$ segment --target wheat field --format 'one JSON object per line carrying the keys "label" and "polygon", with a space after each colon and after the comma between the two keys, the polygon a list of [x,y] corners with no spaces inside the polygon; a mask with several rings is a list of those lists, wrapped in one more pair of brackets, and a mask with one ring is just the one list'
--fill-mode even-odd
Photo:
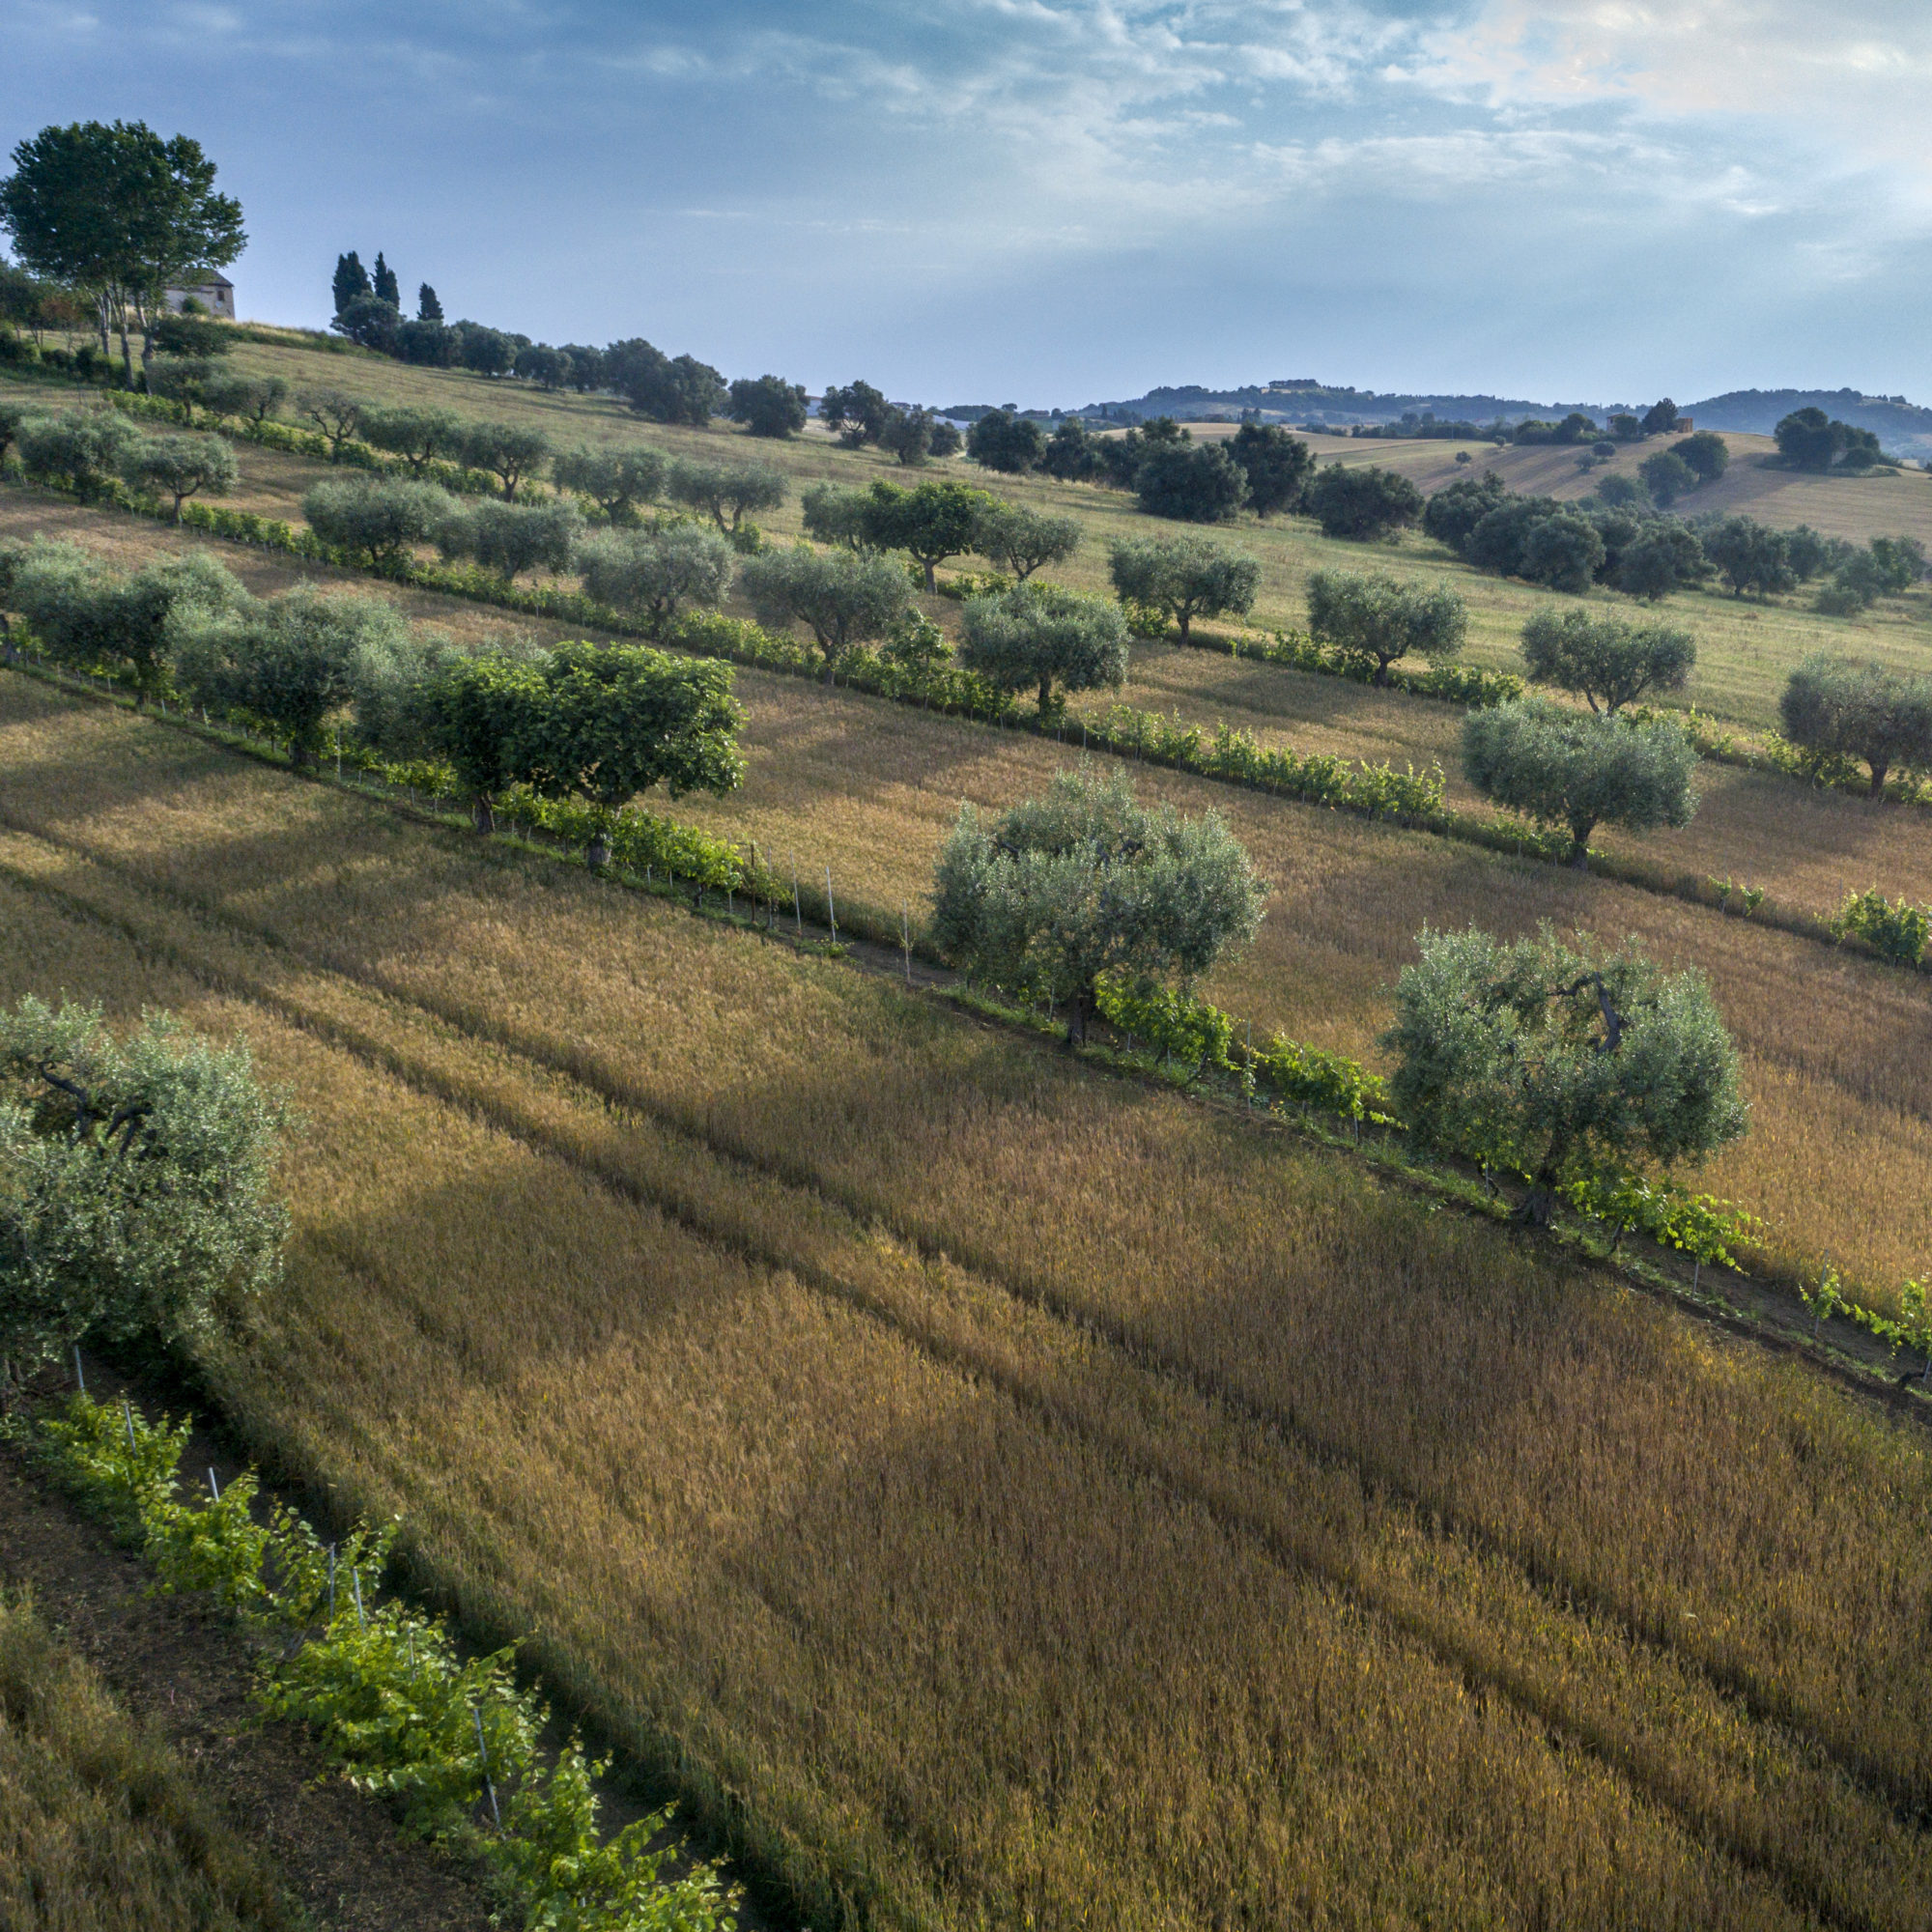
{"label": "wheat field", "polygon": [[183,734],[1,680],[0,995],[64,989],[247,1036],[309,1122],[287,1166],[298,1224],[287,1289],[211,1370],[226,1406],[267,1454],[346,1508],[403,1511],[418,1574],[483,1633],[527,1633],[549,1671],[782,1882],[810,1923],[1085,1925],[1918,1923],[1929,1869],[1913,1815],[1932,1797],[1922,1547],[1932,1504],[1924,1444],[1790,1365],[1722,1342],[1491,1226],[1435,1214],[1335,1155],[1085,1069],[823,962],[234,758]]}

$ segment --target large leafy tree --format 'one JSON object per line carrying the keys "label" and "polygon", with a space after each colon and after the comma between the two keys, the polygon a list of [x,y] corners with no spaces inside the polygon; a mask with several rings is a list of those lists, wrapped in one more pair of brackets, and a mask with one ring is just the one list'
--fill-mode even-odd
{"label": "large leafy tree", "polygon": [[688,355],[668,357],[642,337],[614,342],[603,354],[603,381],[624,397],[636,413],[665,423],[702,427],[726,405],[728,391],[719,371]]}
{"label": "large leafy tree", "polygon": [[0,1378],[59,1355],[83,1335],[190,1350],[277,1279],[289,1217],[273,1187],[283,1116],[279,1102],[259,1086],[245,1044],[217,1049],[159,1012],[120,1039],[106,1027],[99,1009],[66,1003],[57,1010],[30,996],[0,1015]]}
{"label": "large leafy tree", "polygon": [[1045,450],[1046,438],[1038,422],[1005,409],[989,411],[973,423],[966,437],[967,459],[986,469],[1005,473],[1022,473],[1038,467]]}
{"label": "large leafy tree", "polygon": [[1119,686],[1124,681],[1129,656],[1126,626],[1119,607],[1049,584],[1023,583],[1008,591],[968,600],[964,608],[964,639],[958,653],[960,663],[1004,691],[1037,688],[1039,712],[1044,715],[1070,691]]}
{"label": "large leafy tree", "polygon": [[[246,243],[240,203],[214,190],[216,168],[194,140],[183,134],[164,140],[142,123],[52,125],[13,150],[14,173],[0,184],[0,222],[13,238],[14,253],[25,268],[82,293],[93,303],[104,354],[110,330],[119,328],[125,375],[133,379],[128,327],[130,314],[147,336],[162,308],[164,289],[191,269],[216,269],[233,262]],[[144,360],[152,355],[152,339],[144,343]]]}
{"label": "large leafy tree", "polygon": [[1350,468],[1332,463],[1320,469],[1304,488],[1301,506],[1319,522],[1324,535],[1363,541],[1379,540],[1421,521],[1426,501],[1414,484],[1395,471],[1372,466]]}
{"label": "large leafy tree", "polygon": [[1390,1098],[1419,1144],[1530,1179],[1519,1217],[1546,1225],[1561,1186],[1610,1176],[1637,1161],[1664,1167],[1703,1157],[1743,1136],[1749,1122],[1739,1085],[1737,1054],[1701,974],[1664,974],[1632,946],[1615,951],[1561,945],[1548,931],[1508,944],[1473,928],[1462,933],[1422,932],[1420,962],[1404,970],[1396,988],[1396,1021],[1381,1042],[1395,1058]]}
{"label": "large leafy tree", "polygon": [[1149,451],[1136,473],[1134,485],[1140,509],[1149,514],[1185,522],[1211,523],[1231,521],[1247,500],[1248,485],[1245,472],[1221,443],[1194,444],[1190,441],[1158,445]]}
{"label": "large leafy tree", "polygon": [[1681,690],[1696,661],[1696,646],[1690,633],[1660,624],[1634,624],[1613,616],[1597,616],[1578,610],[1561,614],[1543,610],[1526,620],[1521,637],[1522,652],[1531,679],[1583,696],[1592,711],[1612,714],[1649,692]]}
{"label": "large leafy tree", "polygon": [[745,424],[752,435],[781,440],[804,432],[809,417],[808,399],[804,385],[790,384],[781,377],[769,374],[756,378],[735,379],[728,387],[730,417]]}
{"label": "large leafy tree", "polygon": [[740,582],[760,622],[777,628],[801,623],[810,630],[823,658],[826,684],[835,682],[838,667],[857,645],[889,636],[910,609],[913,593],[902,569],[891,556],[843,549],[820,552],[801,546],[771,551],[746,562]]}
{"label": "large leafy tree", "polygon": [[433,407],[384,407],[363,406],[356,430],[361,439],[375,447],[403,457],[412,477],[420,478],[435,461],[454,459],[462,452],[466,431],[464,420],[452,412]]}
{"label": "large leafy tree", "polygon": [[1662,719],[1640,724],[1620,718],[1572,712],[1537,698],[1527,698],[1467,714],[1463,747],[1465,777],[1484,796],[1543,825],[1569,830],[1573,840],[1571,862],[1579,869],[1587,867],[1589,836],[1600,822],[1636,830],[1688,825],[1699,802],[1691,781],[1697,755],[1676,720]]}
{"label": "large leafy tree", "polygon": [[847,385],[829,385],[821,398],[819,413],[825,427],[850,448],[858,448],[881,439],[893,408],[882,391],[860,379]]}
{"label": "large leafy tree", "polygon": [[1295,509],[1315,463],[1309,444],[1280,426],[1246,422],[1227,445],[1231,458],[1244,471],[1247,487],[1247,506],[1264,519],[1276,512]]}
{"label": "large leafy tree", "polygon": [[1406,656],[1421,656],[1433,663],[1446,663],[1461,653],[1466,636],[1467,612],[1462,599],[1445,586],[1407,585],[1383,573],[1322,572],[1312,574],[1307,591],[1310,636],[1370,671],[1373,684],[1386,686],[1390,667]]}
{"label": "large leafy tree", "polygon": [[903,551],[922,566],[927,594],[936,592],[935,565],[973,549],[977,521],[990,499],[984,493],[953,481],[930,481],[907,490],[880,480],[870,486],[865,523],[866,539],[875,549]]}
{"label": "large leafy tree", "polygon": [[1791,538],[1786,532],[1770,528],[1748,517],[1735,514],[1704,528],[1701,542],[1707,557],[1731,586],[1734,597],[1742,598],[1747,590],[1766,596],[1794,589],[1799,579],[1793,566]]}
{"label": "large leafy tree", "polygon": [[1192,623],[1196,618],[1249,611],[1261,584],[1259,561],[1200,535],[1164,539],[1116,541],[1109,549],[1110,579],[1122,604],[1175,622],[1182,644],[1190,642]]}
{"label": "large leafy tree", "polygon": [[1167,805],[1151,810],[1138,804],[1122,773],[1101,778],[1086,770],[1057,773],[1044,798],[1022,803],[989,828],[965,805],[935,867],[933,929],[946,957],[966,972],[1012,991],[1067,1005],[1069,1045],[1082,1041],[1101,976],[1120,971],[1141,981],[1197,978],[1232,947],[1250,940],[1260,924],[1267,888],[1217,812],[1186,817]]}

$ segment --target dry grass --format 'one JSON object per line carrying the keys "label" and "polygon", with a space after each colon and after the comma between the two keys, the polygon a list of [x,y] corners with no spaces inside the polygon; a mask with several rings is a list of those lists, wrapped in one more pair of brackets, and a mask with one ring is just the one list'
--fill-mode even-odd
{"label": "dry grass", "polygon": [[230,1932],[290,1923],[271,1874],[202,1800],[186,1768],[127,1717],[84,1660],[53,1639],[28,1601],[0,1601],[0,1923],[13,1932]]}
{"label": "dry grass", "polygon": [[[1372,1055],[1392,984],[1424,923],[1520,932],[1544,919],[1618,938],[1634,933],[1667,963],[1704,968],[1744,1048],[1755,1120],[1751,1137],[1709,1171],[1708,1183],[1774,1222],[1786,1263],[1814,1264],[1827,1254],[1863,1279],[1869,1297],[1889,1307],[1896,1284],[1932,1266],[1932,1028],[1926,982],[1804,940],[1608,882],[1151,770],[1136,775],[1143,790],[1191,810],[1221,809],[1279,889],[1258,946],[1210,980],[1208,994],[1256,1024],[1355,1054]],[[738,672],[748,713],[746,788],[726,801],[684,800],[679,814],[797,865],[809,880],[832,867],[837,894],[887,912],[923,904],[936,849],[963,798],[998,810],[1037,789],[1070,751],[795,680]],[[1824,913],[1863,886],[1932,898],[1932,826],[1913,812],[1810,794],[1796,784],[1708,766],[1699,771],[1710,800],[1690,831],[1623,843],[1663,866],[1767,886],[1781,902]],[[1268,705],[1284,705],[1293,722],[1279,736],[1298,747],[1423,758],[1439,748],[1453,712],[1334,681],[1158,645],[1137,654],[1135,698],[1270,730]],[[184,540],[153,527],[0,495],[0,529],[47,526],[104,545],[124,563]],[[475,606],[406,591],[397,598],[413,613],[471,639],[531,628]],[[222,552],[263,589],[293,579],[291,567],[226,546]]]}
{"label": "dry grass", "polygon": [[260,1438],[365,1506],[405,1508],[423,1557],[482,1621],[541,1631],[545,1654],[632,1737],[733,1788],[794,1873],[867,1872],[877,1922],[1163,1925],[1429,1919],[1505,1924],[1781,1923],[1800,1899],[1837,1922],[1918,1923],[1926,1848],[1890,1814],[1932,1796],[1922,1540],[1932,1496],[1923,1447],[1786,1368],[1722,1348],[1497,1234],[1385,1193],[1350,1166],[961,1025],[892,991],[594,886],[578,871],[428,833],[111,713],[71,711],[8,682],[6,814],[17,830],[0,847],[0,995],[29,984],[176,1006],[216,1032],[244,1027],[315,1124],[293,1169],[298,1232],[289,1293],[221,1378]]}

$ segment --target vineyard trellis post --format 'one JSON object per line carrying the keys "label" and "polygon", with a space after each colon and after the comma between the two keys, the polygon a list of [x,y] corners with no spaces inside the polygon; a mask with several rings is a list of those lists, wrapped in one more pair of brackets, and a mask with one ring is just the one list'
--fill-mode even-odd
{"label": "vineyard trellis post", "polygon": [[838,935],[831,871],[828,864],[826,870],[826,892],[828,911],[828,919],[831,940],[835,946],[838,942]]}

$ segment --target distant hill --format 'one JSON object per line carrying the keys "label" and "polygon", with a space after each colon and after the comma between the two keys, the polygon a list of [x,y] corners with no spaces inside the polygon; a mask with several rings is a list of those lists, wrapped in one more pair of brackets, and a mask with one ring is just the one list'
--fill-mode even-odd
{"label": "distant hill", "polygon": [[[1269,383],[1218,390],[1196,384],[1158,386],[1136,398],[1089,404],[1074,413],[1129,421],[1164,414],[1186,421],[1258,411],[1263,420],[1341,428],[1399,421],[1407,412],[1486,424],[1500,418],[1511,422],[1529,416],[1556,419],[1577,409],[1603,422],[1611,412],[1648,407],[1645,403],[1547,402],[1490,394],[1376,392],[1302,379],[1278,379]],[[1914,405],[1902,396],[1872,396],[1849,387],[1832,391],[1789,389],[1734,391],[1699,401],[1680,401],[1680,409],[1703,428],[1770,435],[1783,416],[1803,407],[1818,407],[1836,419],[1874,431],[1889,453],[1932,457],[1932,410]],[[965,420],[984,412],[985,405],[948,411]],[[1062,412],[1038,410],[1026,412],[1045,418]]]}
{"label": "distant hill", "polygon": [[1734,391],[1681,407],[1703,428],[1770,435],[1783,416],[1800,408],[1816,407],[1834,418],[1876,433],[1887,452],[1918,456],[1932,455],[1932,410],[1912,404],[1903,396],[1869,396],[1849,387],[1833,391],[1786,389]]}

